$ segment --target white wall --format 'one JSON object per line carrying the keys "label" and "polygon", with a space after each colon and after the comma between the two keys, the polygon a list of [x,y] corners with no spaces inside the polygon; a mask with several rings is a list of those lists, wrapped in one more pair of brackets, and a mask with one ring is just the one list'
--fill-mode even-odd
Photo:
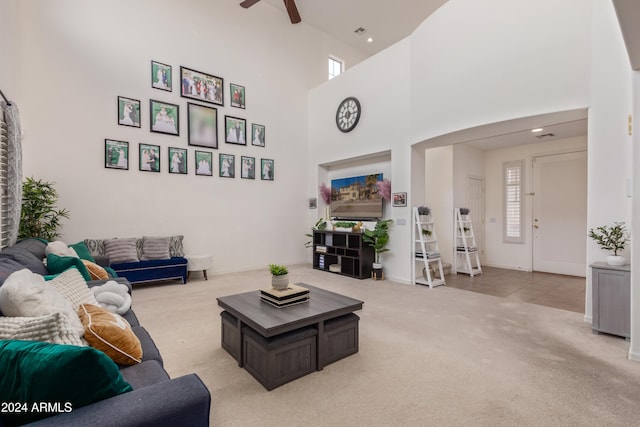
{"label": "white wall", "polygon": [[485,261],[485,265],[497,267],[527,271],[532,271],[531,235],[532,219],[532,201],[530,197],[523,197],[522,218],[524,226],[524,242],[520,244],[503,242],[504,218],[504,204],[503,163],[511,161],[524,160],[523,193],[529,193],[533,191],[531,159],[536,156],[560,153],[587,149],[587,137],[576,137],[535,144],[523,145],[485,152]]}
{"label": "white wall", "polygon": [[[640,361],[640,310],[636,309],[640,306],[640,273],[637,271],[640,266],[640,250],[632,250],[630,262],[632,266],[631,275],[631,342],[629,352],[629,358],[636,361]],[[634,130],[633,135],[633,153],[632,157],[633,165],[640,165],[640,132],[637,131],[640,127],[640,92],[640,72],[636,71],[632,72],[633,94],[633,126]],[[632,199],[631,238],[631,242],[636,242],[640,241],[640,202],[640,169],[636,166],[633,170]]]}
{"label": "white wall", "polygon": [[454,150],[451,146],[428,149],[425,153],[425,197],[426,205],[432,209],[431,215],[437,236],[439,250],[443,262],[453,265],[453,238],[454,222],[453,218],[454,188],[453,178],[454,156]]}
{"label": "white wall", "polygon": [[[12,95],[21,106],[24,133],[24,173],[57,183],[61,206],[71,210],[71,220],[64,223],[63,238],[71,243],[84,238],[184,234],[186,251],[211,253],[214,258],[213,273],[265,267],[270,262],[289,264],[306,261],[304,244],[306,197],[305,185],[307,149],[307,90],[327,80],[326,61],[330,52],[352,64],[365,55],[329,38],[307,24],[291,25],[283,10],[261,3],[246,11],[235,1],[123,1],[41,0],[18,3],[17,32],[10,37],[20,52],[17,68],[17,89]],[[179,96],[179,65],[224,77],[226,107],[218,107],[220,141],[224,139],[223,123],[225,114],[246,118],[249,129],[252,122],[266,125],[266,148],[219,143],[219,150],[213,150],[216,170],[218,153],[236,154],[236,165],[240,164],[240,155],[275,159],[275,182],[240,179],[238,165],[235,180],[212,177],[195,176],[194,147],[187,146],[186,99]],[[149,98],[180,104],[180,137],[149,133]],[[131,154],[129,171],[104,169],[104,138],[129,141]],[[140,129],[116,125],[116,97],[120,95],[142,100],[142,125]],[[138,172],[138,143],[160,144],[162,173]],[[170,93],[150,88],[150,60],[172,65],[174,90]],[[167,147],[188,148],[189,175],[168,174]],[[229,82],[246,86],[246,110],[229,107]]]}
{"label": "white wall", "polygon": [[454,207],[463,207],[467,205],[467,178],[470,177],[484,179],[484,151],[466,144],[457,144],[453,146],[453,201]]}
{"label": "white wall", "polygon": [[15,87],[15,72],[16,50],[12,35],[15,30],[15,22],[13,18],[15,12],[16,4],[16,0],[3,0],[0,4],[0,89],[11,101],[14,97]]}
{"label": "white wall", "polygon": [[492,0],[479,2],[475,0],[450,0],[419,26],[412,35],[411,67],[412,71],[411,109],[412,115],[412,140],[419,142],[440,135],[480,125],[551,112],[583,108],[589,104],[589,76],[591,3],[584,0]]}

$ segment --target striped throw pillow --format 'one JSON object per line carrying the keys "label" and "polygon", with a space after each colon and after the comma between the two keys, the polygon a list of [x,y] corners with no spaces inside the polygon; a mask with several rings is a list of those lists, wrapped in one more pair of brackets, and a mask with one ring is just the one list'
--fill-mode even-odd
{"label": "striped throw pillow", "polygon": [[149,260],[170,259],[170,247],[171,237],[153,237],[143,236],[143,251],[142,260]]}
{"label": "striped throw pillow", "polygon": [[111,264],[115,264],[129,262],[135,262],[139,261],[136,246],[136,238],[123,238],[121,239],[110,239],[104,241],[106,253]]}

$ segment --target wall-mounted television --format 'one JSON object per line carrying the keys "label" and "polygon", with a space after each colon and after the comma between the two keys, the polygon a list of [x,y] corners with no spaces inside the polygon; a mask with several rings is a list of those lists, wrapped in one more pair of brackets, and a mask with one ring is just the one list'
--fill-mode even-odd
{"label": "wall-mounted television", "polygon": [[331,180],[331,201],[330,208],[332,217],[340,219],[367,220],[371,220],[382,218],[383,214],[383,200],[380,194],[376,183],[383,180],[383,173],[374,174],[344,178],[335,179]]}

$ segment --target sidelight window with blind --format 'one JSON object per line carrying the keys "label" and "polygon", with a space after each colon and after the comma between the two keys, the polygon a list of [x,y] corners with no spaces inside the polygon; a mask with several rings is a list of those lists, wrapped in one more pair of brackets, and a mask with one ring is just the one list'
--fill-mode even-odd
{"label": "sidelight window with blind", "polygon": [[504,235],[503,239],[505,243],[523,243],[524,241],[522,210],[523,179],[524,163],[523,159],[518,161],[505,162],[503,165],[504,205]]}
{"label": "sidelight window with blind", "polygon": [[7,186],[8,174],[8,145],[7,128],[2,111],[0,109],[0,248],[5,248],[8,244],[8,190]]}

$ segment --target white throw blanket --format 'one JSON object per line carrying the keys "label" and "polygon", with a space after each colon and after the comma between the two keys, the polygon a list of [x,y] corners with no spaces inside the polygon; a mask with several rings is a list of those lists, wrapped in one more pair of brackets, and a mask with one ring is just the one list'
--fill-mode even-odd
{"label": "white throw blanket", "polygon": [[127,286],[111,280],[100,286],[96,286],[92,288],[96,299],[100,306],[112,312],[122,315],[126,313],[131,308],[131,295],[129,294]]}

